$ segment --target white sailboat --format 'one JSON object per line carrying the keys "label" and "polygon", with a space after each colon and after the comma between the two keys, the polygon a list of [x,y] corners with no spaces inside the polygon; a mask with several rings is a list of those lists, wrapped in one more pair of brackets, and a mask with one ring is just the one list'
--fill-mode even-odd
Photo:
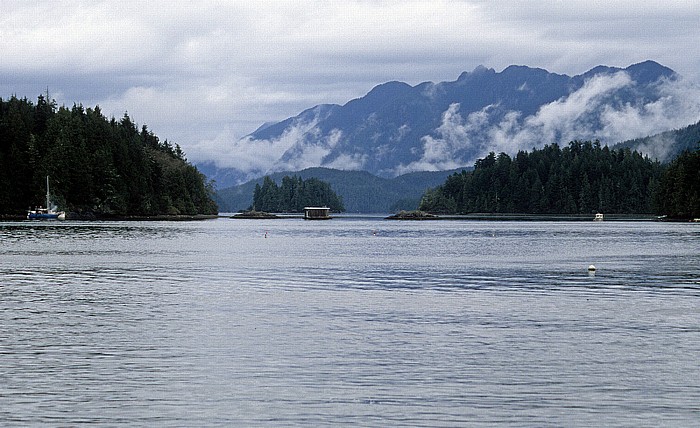
{"label": "white sailboat", "polygon": [[32,220],[50,220],[54,219],[61,220],[65,220],[66,216],[64,211],[56,211],[57,206],[52,205],[49,185],[49,175],[46,178],[46,208],[38,207],[34,210],[29,210],[27,215],[27,219]]}

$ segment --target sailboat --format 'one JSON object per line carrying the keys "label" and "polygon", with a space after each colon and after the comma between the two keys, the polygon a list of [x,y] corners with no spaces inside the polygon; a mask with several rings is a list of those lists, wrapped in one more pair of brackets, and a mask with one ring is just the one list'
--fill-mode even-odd
{"label": "sailboat", "polygon": [[56,211],[57,206],[52,205],[49,186],[49,175],[46,178],[46,208],[38,207],[34,210],[29,210],[27,215],[27,219],[32,220],[53,220],[51,219],[65,220],[66,216],[64,211]]}

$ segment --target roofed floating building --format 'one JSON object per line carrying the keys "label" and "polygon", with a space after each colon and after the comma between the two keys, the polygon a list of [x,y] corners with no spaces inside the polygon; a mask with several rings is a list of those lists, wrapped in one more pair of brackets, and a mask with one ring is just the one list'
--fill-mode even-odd
{"label": "roofed floating building", "polygon": [[326,207],[304,207],[304,219],[311,220],[324,220],[331,219],[330,212],[330,208]]}

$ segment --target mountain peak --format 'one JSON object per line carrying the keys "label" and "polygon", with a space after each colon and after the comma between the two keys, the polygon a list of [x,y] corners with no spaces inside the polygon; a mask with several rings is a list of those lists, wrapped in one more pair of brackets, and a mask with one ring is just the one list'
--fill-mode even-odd
{"label": "mountain peak", "polygon": [[601,65],[595,67],[580,76],[575,76],[586,79],[598,74],[609,74],[624,71],[628,73],[632,79],[639,84],[649,84],[655,82],[661,78],[666,78],[673,79],[678,75],[671,69],[651,60],[641,62],[631,65],[626,68],[612,67]]}
{"label": "mountain peak", "polygon": [[392,98],[410,91],[412,87],[408,84],[404,82],[394,81],[390,81],[376,86],[364,97],[385,97]]}
{"label": "mountain peak", "polygon": [[631,65],[625,69],[636,82],[641,83],[652,83],[663,77],[671,79],[677,77],[677,74],[671,69],[651,60],[647,60],[636,64]]}
{"label": "mountain peak", "polygon": [[540,68],[535,68],[527,66],[521,65],[510,65],[503,70],[500,74],[507,77],[520,78],[526,78],[532,76],[543,76],[553,74],[544,69]]}
{"label": "mountain peak", "polygon": [[468,80],[471,78],[478,76],[483,76],[489,74],[495,74],[495,70],[492,68],[488,68],[482,65],[478,65],[472,72],[462,72],[458,78],[456,82],[463,82]]}
{"label": "mountain peak", "polygon": [[485,73],[494,72],[496,71],[492,68],[488,68],[483,65],[478,65],[472,72],[472,74],[476,74]]}

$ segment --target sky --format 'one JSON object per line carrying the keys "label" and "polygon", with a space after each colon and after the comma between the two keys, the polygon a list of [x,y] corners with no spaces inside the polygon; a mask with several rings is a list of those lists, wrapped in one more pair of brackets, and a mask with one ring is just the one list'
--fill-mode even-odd
{"label": "sky", "polygon": [[160,138],[180,145],[191,162],[211,161],[222,152],[214,147],[231,145],[266,122],[283,120],[317,104],[330,103],[342,104],[364,95],[379,83],[396,80],[413,84],[456,80],[460,73],[482,65],[500,71],[512,63],[575,76],[597,65],[624,67],[649,59],[671,68],[691,82],[700,82],[700,1],[594,0],[476,0],[376,1],[370,0],[314,1],[95,1],[64,1],[0,0],[0,98],[15,95],[32,99],[47,91],[61,105],[100,106],[105,116],[120,118],[126,113],[139,125],[145,125]]}

